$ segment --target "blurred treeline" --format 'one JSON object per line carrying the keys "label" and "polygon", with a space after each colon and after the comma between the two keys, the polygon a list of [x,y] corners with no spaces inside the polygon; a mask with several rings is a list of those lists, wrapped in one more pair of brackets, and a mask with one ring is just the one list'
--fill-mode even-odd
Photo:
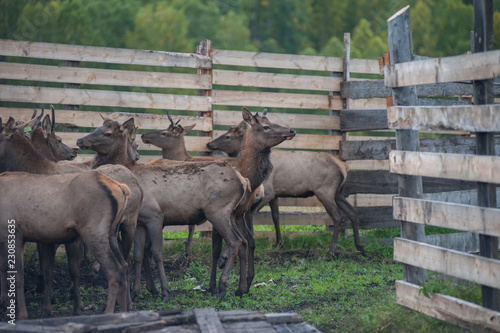
{"label": "blurred treeline", "polygon": [[[205,38],[212,39],[214,49],[221,49],[329,56],[343,56],[343,33],[351,32],[351,57],[374,59],[387,50],[387,31],[386,20],[399,9],[410,3],[413,31],[414,53],[434,57],[460,54],[470,50],[469,33],[472,29],[473,17],[472,0],[273,0],[39,0],[0,0],[0,38],[85,45],[146,49],[192,53],[199,42]],[[500,1],[495,1],[494,24],[495,36],[495,48],[500,48]]]}

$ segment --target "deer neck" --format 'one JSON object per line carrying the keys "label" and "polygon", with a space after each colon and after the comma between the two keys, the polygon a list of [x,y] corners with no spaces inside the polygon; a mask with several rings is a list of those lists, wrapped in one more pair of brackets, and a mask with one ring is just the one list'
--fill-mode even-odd
{"label": "deer neck", "polygon": [[56,163],[51,161],[40,153],[25,137],[19,137],[17,134],[12,136],[11,141],[12,145],[9,146],[7,153],[8,158],[5,159],[5,171],[20,171],[39,174],[53,173]]}
{"label": "deer neck", "polygon": [[162,157],[166,159],[178,161],[183,161],[192,159],[192,157],[187,151],[185,147],[185,143],[183,139],[181,143],[181,144],[177,145],[175,149],[166,148],[162,149]]}
{"label": "deer neck", "polygon": [[131,158],[127,152],[127,143],[125,140],[118,148],[107,154],[97,153],[96,154],[91,164],[92,170],[106,164],[115,164],[122,165],[130,169],[136,165],[135,161]]}
{"label": "deer neck", "polygon": [[268,147],[263,149],[256,146],[247,134],[244,146],[240,154],[236,159],[236,167],[243,177],[248,178],[250,182],[252,191],[253,191],[263,183],[268,177],[273,167],[270,160],[271,149]]}

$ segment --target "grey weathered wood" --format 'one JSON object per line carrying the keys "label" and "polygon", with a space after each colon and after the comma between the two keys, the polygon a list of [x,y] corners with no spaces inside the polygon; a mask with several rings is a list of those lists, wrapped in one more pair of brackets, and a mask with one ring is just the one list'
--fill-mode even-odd
{"label": "grey weathered wood", "polygon": [[258,87],[284,89],[297,89],[304,90],[327,91],[340,91],[340,84],[343,78],[322,76],[284,74],[257,72],[252,72],[225,70],[213,70],[213,84],[249,87]]}
{"label": "grey weathered wood", "polygon": [[[409,5],[388,19],[388,40],[391,64],[398,64],[412,61],[413,51],[409,10]],[[413,176],[403,175],[398,177],[398,192],[400,196],[420,198],[423,192],[422,185],[422,178],[418,176]],[[397,150],[414,151],[419,151],[419,136],[418,131],[402,130],[396,130],[396,146]],[[416,87],[406,87],[393,89],[393,105],[417,105]],[[418,267],[407,265],[403,265],[403,276],[405,281],[418,284],[422,283],[428,278],[425,269]],[[401,235],[406,238],[422,242],[425,238],[424,227],[420,225],[403,222],[401,224]]]}
{"label": "grey weathered wood", "polygon": [[24,322],[16,322],[15,326],[7,323],[0,323],[0,332],[32,333],[46,332],[55,333],[92,333],[97,332],[97,328],[93,326],[88,324],[72,323],[68,323],[62,324],[58,326],[44,326],[32,325],[24,324]]}
{"label": "grey weathered wood", "polygon": [[457,298],[446,295],[436,294],[432,294],[430,298],[425,296],[421,291],[419,286],[398,280],[396,283],[396,303],[417,311],[422,312],[430,316],[468,328],[483,330],[485,327],[494,331],[500,331],[500,313]]}
{"label": "grey weathered wood", "polygon": [[222,325],[216,312],[213,308],[208,308],[206,309],[195,309],[194,312],[196,319],[198,325],[201,333],[217,333],[222,332],[220,333],[226,332]]}
{"label": "grey weathered wood", "polygon": [[[385,86],[384,80],[367,80],[355,80],[341,83],[341,94],[342,98],[358,99],[365,98],[380,98],[392,96],[392,89]],[[467,83],[458,83],[453,82],[449,83],[444,83],[420,85],[416,87],[417,96],[422,97],[456,97],[465,95],[469,96],[473,94],[473,87],[471,82]],[[496,85],[494,89],[495,94],[500,94],[500,86]]]}
{"label": "grey weathered wood", "polygon": [[68,89],[26,86],[0,85],[0,100],[14,102],[56,104],[68,104],[101,106],[143,108],[185,110],[190,110],[194,111],[211,109],[211,101],[210,97],[166,94],[127,92],[83,89]]}
{"label": "grey weathered wood", "polygon": [[250,333],[276,333],[275,329],[268,323],[264,321],[259,321],[255,322],[236,322],[224,324],[225,332],[230,333],[237,333],[241,332]]}
{"label": "grey weathered wood", "polygon": [[[472,44],[472,51],[474,55],[481,55],[493,49],[493,0],[477,0],[473,2],[474,10],[474,31],[471,42]],[[474,81],[474,104],[479,105],[490,104],[494,102],[493,85],[493,80],[488,80]],[[477,155],[493,155],[495,151],[494,133],[482,133],[493,131],[480,128],[476,134],[477,150]],[[484,207],[496,207],[496,193],[494,185],[481,182],[478,185],[478,205]],[[500,289],[492,289],[490,286],[482,285],[482,302],[484,307],[500,311]],[[498,259],[498,238],[480,235],[480,255],[485,257]],[[500,121],[493,124],[494,131],[500,130]]]}
{"label": "grey weathered wood", "polygon": [[500,163],[500,157],[498,156],[447,154],[437,153],[416,152],[402,151],[391,151],[389,156],[390,162],[390,171],[398,174],[445,178],[452,179],[459,179],[468,181],[500,184],[500,173],[495,171]]}
{"label": "grey weathered wood", "polygon": [[[340,158],[343,160],[356,160],[363,159],[384,160],[389,158],[389,152],[396,149],[396,142],[394,138],[387,140],[353,141],[342,141],[340,145]],[[475,137],[470,137],[458,136],[450,138],[430,138],[420,139],[420,151],[425,152],[449,153],[458,154],[475,154],[476,148]],[[500,156],[500,137],[495,137],[495,155]]]}
{"label": "grey weathered wood", "polygon": [[340,110],[340,126],[341,130],[345,132],[352,131],[375,130],[388,128],[387,123],[386,113],[386,109],[371,109],[367,110]]}
{"label": "grey weathered wood", "polygon": [[258,52],[235,51],[223,50],[214,50],[213,57],[213,64],[237,66],[258,67],[282,68],[289,69],[308,70],[329,71],[342,72],[342,58],[311,56],[299,55],[281,54]]}
{"label": "grey weathered wood", "polygon": [[308,94],[300,94],[284,93],[266,92],[244,91],[218,90],[213,90],[212,103],[216,105],[248,106],[251,107],[272,107],[285,108],[283,107],[306,109],[320,109],[325,110],[334,109],[338,110],[342,109],[342,101],[339,96],[334,96],[330,99],[328,95]]}
{"label": "grey weathered wood", "polygon": [[211,62],[209,58],[192,54],[159,51],[139,50],[123,49],[104,47],[86,46],[63,44],[6,40],[2,39],[0,42],[0,55],[8,56],[63,60],[124,64],[154,66],[176,67],[199,68],[197,67],[211,68]]}
{"label": "grey weathered wood", "polygon": [[394,259],[407,264],[420,267],[462,279],[496,288],[500,288],[500,279],[498,279],[497,273],[500,269],[500,261],[475,255],[467,254],[423,243],[402,238],[394,238]]}
{"label": "grey weathered wood", "polygon": [[418,223],[427,225],[474,232],[494,236],[500,236],[500,210],[495,208],[489,208],[451,203],[409,198],[395,197],[393,200],[394,214],[394,218],[410,222]]}
{"label": "grey weathered wood", "polygon": [[[387,87],[404,87],[414,85],[429,84],[445,82],[458,82],[466,80],[478,80],[491,79],[500,76],[500,50],[442,58],[425,60],[391,65],[385,67],[385,83]],[[414,73],[419,73],[419,75],[414,75]]]}
{"label": "grey weathered wood", "polygon": [[409,106],[389,107],[387,110],[387,120],[389,128],[394,129],[407,129],[428,131],[439,130],[452,130],[478,132],[497,132],[500,128],[500,105],[496,104],[490,104],[488,105],[454,106],[442,107],[424,107],[420,106],[416,107]]}
{"label": "grey weathered wood", "polygon": [[114,70],[97,68],[69,67],[50,66],[33,64],[0,62],[0,78],[5,79],[50,82],[55,82],[81,84],[146,87],[167,88],[196,89],[211,89],[211,77],[207,75],[201,75],[182,73],[170,73],[139,71]]}

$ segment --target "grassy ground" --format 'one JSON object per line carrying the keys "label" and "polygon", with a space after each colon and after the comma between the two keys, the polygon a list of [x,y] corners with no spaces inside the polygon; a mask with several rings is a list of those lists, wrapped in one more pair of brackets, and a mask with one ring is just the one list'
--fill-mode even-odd
{"label": "grassy ground", "polygon": [[[366,256],[357,253],[351,237],[341,237],[338,248],[339,256],[329,259],[326,254],[331,238],[330,233],[319,231],[311,234],[284,240],[285,246],[278,250],[265,238],[257,239],[255,284],[260,284],[242,297],[234,296],[238,279],[236,269],[231,273],[227,296],[221,300],[204,291],[208,286],[211,247],[210,242],[202,238],[196,240],[190,260],[181,264],[177,259],[184,249],[184,240],[175,240],[165,246],[164,257],[171,290],[170,300],[164,303],[146,291],[144,286],[134,304],[136,310],[149,309],[159,311],[168,308],[190,309],[212,307],[219,311],[242,309],[266,312],[298,312],[308,322],[323,332],[470,332],[458,327],[404,308],[396,304],[394,281],[402,278],[401,264],[392,260],[392,247],[372,242],[365,245]],[[105,281],[89,283],[83,275],[82,280],[82,292],[86,315],[103,309],[106,294]],[[54,315],[67,315],[71,308],[67,290],[62,295],[56,290],[57,299],[54,308]],[[35,316],[41,300],[34,292],[28,303],[30,315]],[[55,284],[63,285],[67,278]],[[58,274],[65,274],[64,266]]]}

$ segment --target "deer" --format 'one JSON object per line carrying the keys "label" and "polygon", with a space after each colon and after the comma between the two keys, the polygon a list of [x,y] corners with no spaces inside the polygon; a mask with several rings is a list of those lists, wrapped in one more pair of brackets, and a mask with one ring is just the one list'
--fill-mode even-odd
{"label": "deer", "polygon": [[[229,256],[233,261],[238,255],[240,263],[240,281],[235,295],[242,295],[246,290],[246,253],[247,243],[236,224],[236,214],[240,208],[240,203],[248,201],[249,189],[249,182],[228,163],[207,161],[186,163],[180,162],[172,162],[162,165],[139,164],[126,153],[127,134],[134,126],[134,119],[132,118],[121,124],[108,119],[92,133],[77,140],[77,146],[83,149],[90,149],[96,151],[96,157],[92,164],[93,168],[106,164],[118,164],[126,166],[135,174],[144,191],[144,199],[140,210],[134,248],[135,280],[132,295],[137,295],[140,288],[140,275],[144,252],[145,237],[147,232],[150,238],[152,255],[157,265],[162,292],[161,296],[164,301],[168,300],[169,290],[162,259],[162,228],[166,225],[197,225],[208,219],[213,225],[212,270],[220,255],[222,239],[224,239],[228,248]],[[221,298],[225,296],[232,262],[225,266],[217,287],[215,275],[211,274],[209,290]],[[145,269],[147,288],[152,294],[157,294],[152,278]]]}
{"label": "deer", "polygon": [[[72,161],[77,155],[76,151],[63,143],[60,137],[56,135],[55,130],[56,121],[55,120],[55,110],[53,105],[51,104],[52,122],[47,114],[41,122],[41,128],[37,128],[31,132],[30,140],[34,147],[49,159],[55,162],[65,160]],[[43,114],[43,108],[42,110],[42,116]]]}
{"label": "deer", "polygon": [[[38,174],[53,174],[80,173],[86,171],[79,166],[71,163],[53,162],[40,153],[23,134],[23,129],[28,123],[21,126],[15,126],[15,120],[11,117],[0,134],[0,172],[9,171],[20,171]],[[109,166],[100,167],[98,171],[122,183],[126,183],[131,192],[120,226],[121,237],[120,242],[124,260],[128,261],[130,251],[133,243],[139,210],[142,203],[143,191],[132,172],[123,166]],[[74,287],[73,292],[74,314],[80,314],[83,308],[79,292],[78,280],[79,272],[79,246],[75,244],[67,244],[66,248],[68,256],[68,266]],[[42,310],[42,317],[50,314],[52,307],[51,301],[52,291],[52,279],[47,276],[52,271],[44,269],[45,292]],[[132,306],[130,291],[128,287],[128,268],[125,273],[127,278],[127,309],[131,310]],[[55,250],[55,244],[41,244],[46,247],[54,247],[54,250],[45,250],[49,255],[49,261]],[[44,257],[40,266],[44,267]]]}
{"label": "deer", "polygon": [[[264,182],[264,199],[252,210],[251,214],[258,212],[264,205],[269,204],[276,231],[277,246],[282,247],[282,240],[279,225],[279,197],[308,197],[315,195],[322,204],[334,222],[334,231],[328,255],[335,255],[338,236],[341,230],[342,212],[346,214],[352,222],[355,245],[359,252],[364,253],[359,234],[359,220],[355,208],[350,204],[342,193],[342,188],[346,181],[348,168],[346,163],[342,161],[337,157],[325,152],[293,151],[285,151],[276,149],[271,152],[271,161],[274,167],[269,176]],[[209,150],[220,150],[233,157],[240,156],[243,152],[242,148],[248,134],[243,121],[236,126],[232,126],[226,133],[206,145]]]}
{"label": "deer", "polygon": [[[120,305],[120,311],[126,311],[125,269],[124,262],[117,239],[118,229],[130,192],[127,186],[95,171],[89,171],[75,174],[39,175],[20,172],[5,172],[0,175],[0,186],[2,194],[0,209],[2,216],[0,223],[0,249],[1,263],[0,268],[2,272],[1,301],[5,307],[7,303],[7,275],[16,279],[17,304],[19,312],[17,319],[22,320],[28,317],[24,295],[23,246],[24,242],[61,243],[69,243],[80,237],[87,243],[105,271],[108,281],[108,292],[105,313],[113,313],[117,299]],[[15,260],[7,254],[11,239],[15,239]],[[15,269],[17,273],[11,273]]]}
{"label": "deer", "polygon": [[[284,141],[292,139],[295,135],[295,130],[284,127],[270,122],[266,116],[267,108],[261,117],[257,112],[254,116],[246,107],[242,107],[242,114],[243,122],[247,123],[250,129],[243,145],[243,153],[236,158],[226,158],[221,160],[229,163],[235,167],[242,175],[250,180],[251,185],[251,189],[254,194],[261,191],[262,185],[269,175],[273,167],[269,158],[271,151],[270,149]],[[173,156],[180,158],[186,150],[184,146],[184,141],[181,134],[183,132],[179,125],[175,126],[171,120],[172,125],[165,131],[149,133],[141,137],[149,143],[162,147],[169,147],[178,152],[168,154],[170,149],[164,151],[163,156]],[[247,291],[249,290],[255,274],[254,265],[254,260],[255,242],[253,238],[253,217],[251,207],[258,200],[255,200],[248,205],[243,217],[245,226],[243,230],[247,238],[249,250],[248,255]],[[224,267],[227,257],[224,252],[219,263],[219,267]],[[161,160],[149,162],[156,164],[161,163]]]}

